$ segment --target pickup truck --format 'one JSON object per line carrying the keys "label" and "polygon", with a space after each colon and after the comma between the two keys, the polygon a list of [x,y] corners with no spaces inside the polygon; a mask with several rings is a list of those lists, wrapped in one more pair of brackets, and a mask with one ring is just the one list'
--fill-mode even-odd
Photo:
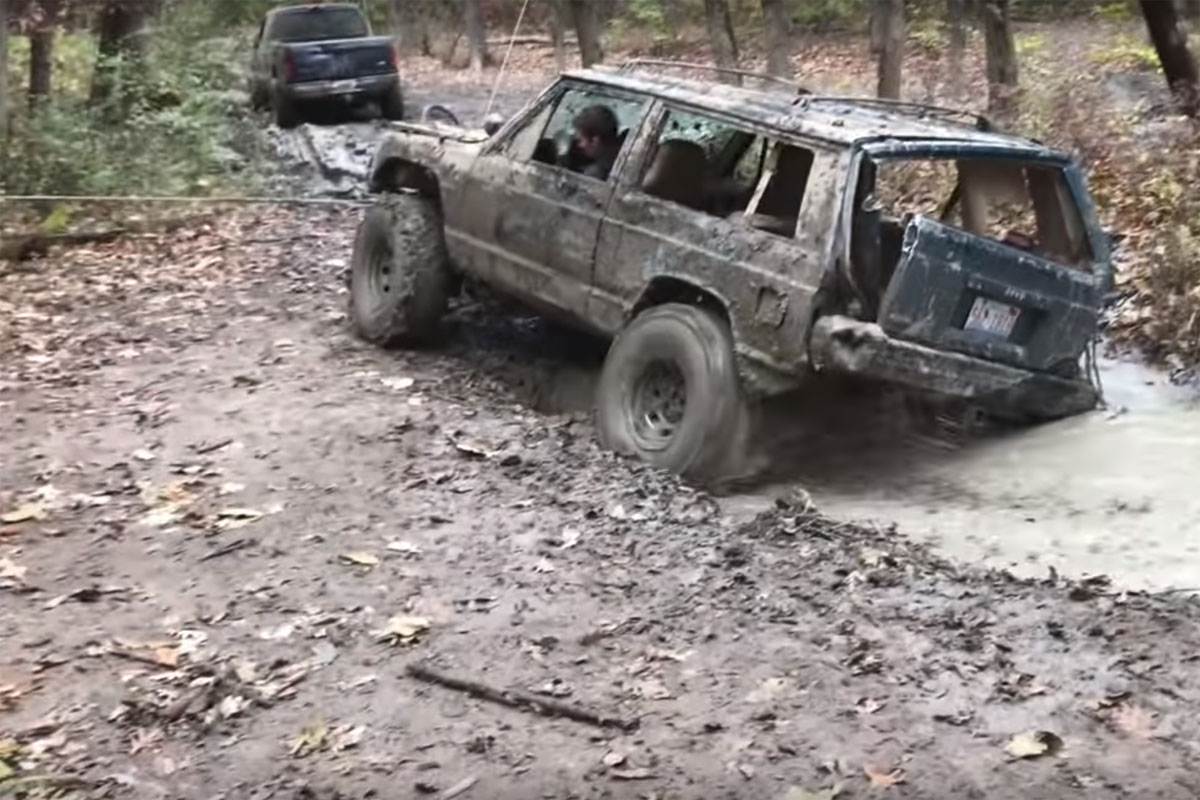
{"label": "pickup truck", "polygon": [[360,9],[353,4],[326,4],[279,7],[269,12],[261,24],[255,39],[249,82],[251,104],[257,109],[271,108],[277,125],[283,128],[293,127],[303,121],[305,110],[321,102],[338,102],[349,105],[375,104],[384,118],[398,120],[403,118],[403,100],[395,50],[389,37],[371,35],[369,24]]}

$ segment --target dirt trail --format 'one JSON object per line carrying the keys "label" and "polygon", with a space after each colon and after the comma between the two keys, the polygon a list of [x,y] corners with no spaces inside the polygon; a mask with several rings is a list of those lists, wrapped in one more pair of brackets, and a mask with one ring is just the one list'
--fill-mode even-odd
{"label": "dirt trail", "polygon": [[[722,514],[715,500],[650,470],[598,452],[586,417],[533,411],[563,354],[533,351],[543,324],[474,306],[456,310],[441,349],[423,353],[379,352],[348,335],[342,279],[354,218],[317,211],[298,216],[231,216],[192,238],[144,240],[61,254],[2,277],[4,459],[0,467],[0,512],[13,515],[0,536],[0,738],[0,758],[9,768],[87,781],[77,795],[139,798],[441,796],[471,784],[460,797],[792,797],[835,787],[843,798],[904,797],[1195,797],[1200,688],[1194,667],[1200,607],[1188,600],[1113,594],[1102,584],[1024,583],[1000,574],[960,570],[894,534],[832,523],[792,499],[744,524]],[[504,708],[406,678],[406,664],[427,660],[451,672],[640,720],[628,734]],[[1016,761],[1004,749],[1051,746],[1012,737],[1043,729],[1063,738],[1064,753]]]}

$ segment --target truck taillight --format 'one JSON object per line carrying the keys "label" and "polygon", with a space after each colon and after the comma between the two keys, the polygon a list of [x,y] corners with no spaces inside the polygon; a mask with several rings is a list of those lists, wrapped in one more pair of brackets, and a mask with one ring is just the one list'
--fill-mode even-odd
{"label": "truck taillight", "polygon": [[293,82],[297,76],[297,66],[294,54],[289,51],[285,51],[283,57],[283,63],[284,77],[286,82]]}
{"label": "truck taillight", "polygon": [[399,56],[397,47],[394,43],[388,46],[388,65],[394,69],[398,69],[399,63]]}

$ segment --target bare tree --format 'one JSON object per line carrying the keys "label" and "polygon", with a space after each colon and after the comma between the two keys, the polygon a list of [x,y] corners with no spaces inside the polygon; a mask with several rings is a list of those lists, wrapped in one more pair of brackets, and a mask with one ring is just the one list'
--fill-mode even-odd
{"label": "bare tree", "polygon": [[0,156],[4,155],[6,147],[7,133],[8,86],[7,74],[8,52],[8,0],[0,0]]}
{"label": "bare tree", "polygon": [[789,79],[794,78],[794,69],[791,59],[793,54],[792,31],[792,21],[783,0],[761,0],[766,30],[766,39],[768,55],[767,69],[770,74]]}
{"label": "bare tree", "polygon": [[882,98],[899,99],[901,92],[902,68],[905,32],[904,25],[904,0],[876,0],[876,12],[880,21],[880,50],[878,56],[878,73],[877,96]]}
{"label": "bare tree", "polygon": [[988,111],[1002,119],[1010,119],[1017,111],[1019,90],[1019,74],[1008,0],[983,0],[981,5],[986,51],[986,68],[988,84]]}
{"label": "bare tree", "polygon": [[104,0],[99,5],[95,19],[95,32],[97,43],[97,54],[90,94],[90,102],[99,103],[109,99],[117,88],[115,84],[117,64],[122,60],[137,62],[142,58],[144,46],[144,27],[149,16],[156,12],[158,3],[151,0]]}
{"label": "bare tree", "polygon": [[568,0],[569,7],[579,42],[582,64],[586,67],[603,61],[603,51],[600,40],[600,24],[596,14],[595,3],[590,0]]}
{"label": "bare tree", "polygon": [[29,64],[28,101],[32,107],[51,94],[53,68],[53,53],[55,37],[55,28],[48,24],[40,24],[29,33]]}
{"label": "bare tree", "polygon": [[562,0],[547,0],[549,7],[549,22],[551,37],[554,53],[556,71],[560,73],[566,70],[566,33],[565,10]]}
{"label": "bare tree", "polygon": [[725,68],[737,68],[739,55],[732,24],[732,18],[727,0],[705,0],[704,5],[708,32],[711,46],[717,66]]}
{"label": "bare tree", "polygon": [[463,12],[468,44],[469,61],[470,69],[474,72],[480,72],[488,62],[486,35],[480,0],[463,0],[464,4]]}
{"label": "bare tree", "polygon": [[1200,75],[1197,70],[1197,64],[1188,46],[1188,38],[1173,4],[1156,0],[1141,0],[1142,12],[1168,84],[1181,110],[1186,114],[1193,117],[1200,115]]}
{"label": "bare tree", "polygon": [[946,7],[946,17],[948,36],[948,65],[951,90],[955,96],[960,96],[963,92],[964,85],[963,74],[963,59],[967,41],[966,14],[966,0],[947,0]]}
{"label": "bare tree", "polygon": [[407,56],[414,55],[432,55],[429,31],[428,9],[424,0],[392,0],[389,5],[390,15],[397,47],[400,53]]}

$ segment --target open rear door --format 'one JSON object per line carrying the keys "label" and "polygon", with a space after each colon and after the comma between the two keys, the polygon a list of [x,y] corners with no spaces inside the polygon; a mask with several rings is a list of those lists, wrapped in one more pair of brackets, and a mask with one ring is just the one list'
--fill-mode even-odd
{"label": "open rear door", "polygon": [[905,230],[900,260],[881,301],[878,322],[890,336],[1038,371],[1057,371],[1074,366],[1096,328],[1100,298],[1098,283],[1090,273],[1055,263],[1027,251],[917,215]]}

